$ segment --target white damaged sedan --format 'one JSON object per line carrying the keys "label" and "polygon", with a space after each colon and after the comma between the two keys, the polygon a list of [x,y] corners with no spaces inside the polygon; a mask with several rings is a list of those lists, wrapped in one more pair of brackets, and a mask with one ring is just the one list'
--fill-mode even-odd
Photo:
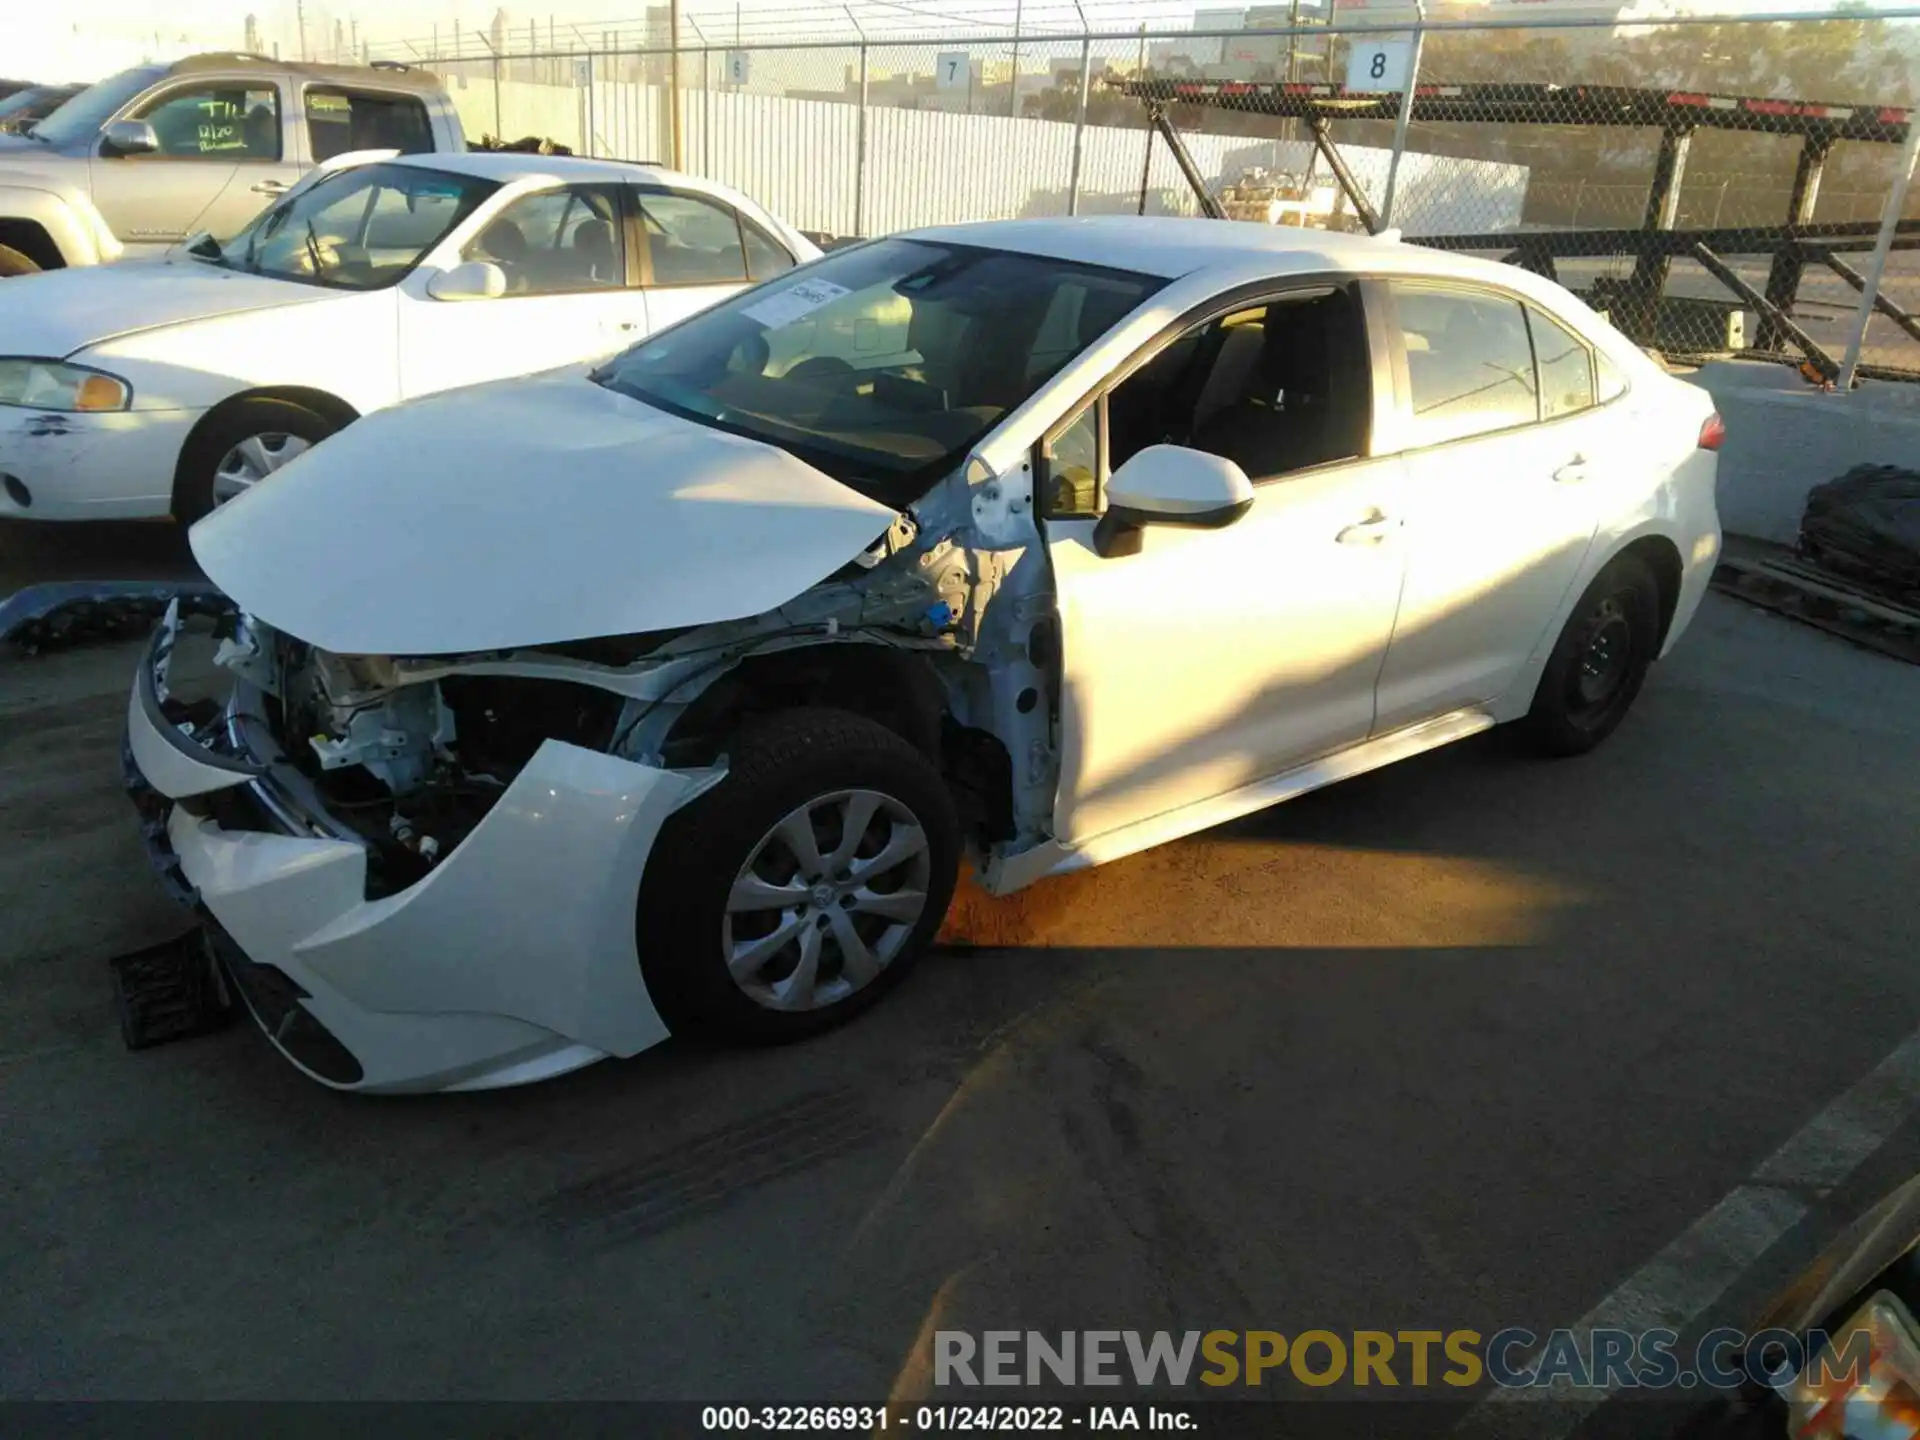
{"label": "white damaged sedan", "polygon": [[219,694],[187,701],[171,616],[135,676],[126,760],[156,862],[204,918],[211,953],[286,1058],[326,1085],[379,1092],[474,1089],[534,1081],[686,1031],[748,1041],[796,1036],[852,1015],[898,982],[935,935],[964,857],[995,893],[1128,854],[1508,721],[1556,755],[1585,751],[1609,735],[1696,610],[1720,546],[1713,491],[1721,425],[1706,394],[1668,376],[1567,292],[1531,273],[1381,240],[1244,224],[1124,219],[1009,222],[923,231],[842,250],[650,338],[597,370],[461,390],[369,416],[194,527],[194,554],[232,606],[218,627]]}

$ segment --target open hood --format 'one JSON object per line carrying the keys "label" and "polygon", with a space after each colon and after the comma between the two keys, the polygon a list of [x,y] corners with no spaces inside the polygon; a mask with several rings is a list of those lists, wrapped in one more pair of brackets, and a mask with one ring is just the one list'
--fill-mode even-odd
{"label": "open hood", "polygon": [[229,270],[193,259],[78,267],[44,272],[7,285],[0,331],[6,353],[60,358],[124,334],[265,308],[324,301],[346,292]]}
{"label": "open hood", "polygon": [[749,616],[780,605],[849,562],[888,529],[896,515],[778,448],[681,420],[570,373],[475,386],[375,414],[350,426],[193,527],[191,547],[208,576],[244,609],[284,633],[337,653],[424,655],[497,650],[705,624]]}

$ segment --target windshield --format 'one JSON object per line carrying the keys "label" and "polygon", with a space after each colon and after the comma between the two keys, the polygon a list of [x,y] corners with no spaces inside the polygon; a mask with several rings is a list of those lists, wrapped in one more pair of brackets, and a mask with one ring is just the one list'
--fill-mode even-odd
{"label": "windshield", "polygon": [[161,66],[145,66],[127,70],[100,81],[79,92],[26,132],[35,138],[57,145],[64,145],[97,132],[120,108],[167,72]]}
{"label": "windshield", "polygon": [[845,250],[707,310],[610,361],[594,377],[608,387],[681,415],[783,446],[881,503],[900,505],[912,500],[1051,376],[1164,283],[1156,278],[1031,255],[927,241],[892,238]]}
{"label": "windshield", "polygon": [[335,288],[369,291],[396,283],[499,186],[493,181],[424,168],[383,163],[346,168],[279,202],[222,245],[214,262],[233,269]]}

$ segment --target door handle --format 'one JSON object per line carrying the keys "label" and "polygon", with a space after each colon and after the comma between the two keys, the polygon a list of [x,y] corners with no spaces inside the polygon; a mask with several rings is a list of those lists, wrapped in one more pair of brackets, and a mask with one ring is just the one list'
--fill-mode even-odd
{"label": "door handle", "polygon": [[285,194],[290,187],[286,182],[275,179],[263,179],[254,183],[250,188],[253,193],[269,196],[277,196]]}
{"label": "door handle", "polygon": [[1588,479],[1588,464],[1584,456],[1576,455],[1571,460],[1554,471],[1551,476],[1557,483],[1575,483]]}
{"label": "door handle", "polygon": [[1375,509],[1364,519],[1346,526],[1335,537],[1338,543],[1353,545],[1370,545],[1380,543],[1398,523],[1393,518]]}
{"label": "door handle", "polygon": [[616,331],[624,333],[632,332],[641,328],[639,322],[628,320],[614,322],[613,327]]}

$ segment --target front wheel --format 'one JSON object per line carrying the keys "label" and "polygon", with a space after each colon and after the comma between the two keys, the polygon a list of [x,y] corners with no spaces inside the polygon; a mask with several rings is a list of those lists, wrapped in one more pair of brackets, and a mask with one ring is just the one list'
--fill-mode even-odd
{"label": "front wheel", "polygon": [[183,524],[190,524],[264,480],[339,428],[331,420],[301,404],[269,397],[244,400],[192,441],[182,460],[175,488],[172,514]]}
{"label": "front wheel", "polygon": [[951,898],[957,874],[960,826],[939,770],[917,749],[884,725],[831,709],[798,709],[751,721],[729,742],[729,774],[713,790],[669,817],[653,847],[638,899],[637,943],[648,991],[673,1031],[735,1041],[778,1041],[812,1033],[852,1017],[899,983],[933,939]]}
{"label": "front wheel", "polygon": [[1543,671],[1531,709],[1520,726],[1532,746],[1549,755],[1570,756],[1592,750],[1618,727],[1639,692],[1658,647],[1660,602],[1658,585],[1649,567],[1635,555],[1623,554],[1610,561],[1580,598]]}

